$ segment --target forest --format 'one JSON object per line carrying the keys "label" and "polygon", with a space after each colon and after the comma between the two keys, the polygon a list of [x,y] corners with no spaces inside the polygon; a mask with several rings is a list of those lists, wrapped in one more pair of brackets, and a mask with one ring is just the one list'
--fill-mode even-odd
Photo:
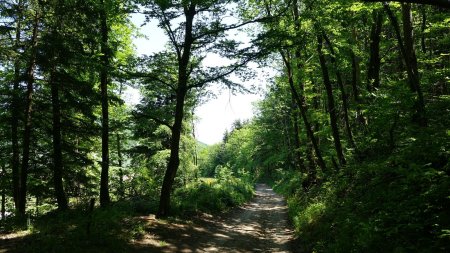
{"label": "forest", "polygon": [[[450,252],[450,0],[403,0],[393,1],[358,0],[0,0],[0,185],[1,203],[0,252],[207,252],[215,241],[224,244],[213,252]],[[250,65],[272,70],[276,75],[268,80],[260,101],[254,105],[254,118],[247,120],[236,120],[219,144],[207,145],[197,140],[195,134],[196,108],[215,97],[213,89],[239,93],[257,93],[255,71]],[[247,241],[207,240],[223,230],[212,229],[219,220],[231,225],[230,217],[239,210],[268,206],[268,218],[258,218],[258,236],[230,231],[223,236]],[[153,33],[143,34],[132,20],[135,14],[146,16],[143,25],[153,21],[164,33],[166,44],[163,51],[138,55],[133,41],[138,38],[152,38]],[[271,225],[285,218],[273,205],[286,205],[287,227],[293,229],[288,251],[273,250],[282,244],[266,244]],[[130,90],[138,91],[141,99],[137,104],[130,103],[124,94]],[[206,60],[211,54],[220,58],[222,63],[211,66]],[[239,40],[235,33],[245,33],[248,41]]]}

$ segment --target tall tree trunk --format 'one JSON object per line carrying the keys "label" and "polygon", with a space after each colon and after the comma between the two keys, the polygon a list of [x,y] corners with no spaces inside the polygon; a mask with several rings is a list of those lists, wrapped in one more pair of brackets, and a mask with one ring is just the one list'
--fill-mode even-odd
{"label": "tall tree trunk", "polygon": [[26,97],[26,101],[24,123],[24,127],[22,147],[23,148],[20,181],[21,188],[19,197],[20,201],[19,211],[21,214],[25,214],[26,201],[27,189],[27,182],[29,162],[30,152],[30,148],[32,125],[32,108],[34,84],[34,75],[36,60],[37,34],[38,30],[38,26],[39,18],[37,13],[34,20],[32,38],[30,44],[30,48],[31,52],[29,64],[27,68],[26,75],[27,88]]}
{"label": "tall tree trunk", "polygon": [[[193,153],[194,165],[197,166],[198,164],[198,146],[196,142],[196,145],[194,147],[194,155]],[[195,126],[194,117],[192,117],[192,123],[191,121],[192,127],[192,136],[194,140],[198,140],[196,138],[195,130],[196,132]],[[191,114],[194,115],[195,107],[193,107],[192,112]],[[196,171],[196,180],[197,178],[197,173]]]}
{"label": "tall tree trunk", "polygon": [[291,169],[297,168],[298,165],[296,161],[295,149],[295,145],[293,148],[291,137],[290,134],[290,128],[289,113],[282,115],[282,122],[280,122],[283,126],[283,134],[284,138],[283,139],[284,145],[282,146],[287,148],[287,158],[288,168]]}
{"label": "tall tree trunk", "polygon": [[21,31],[23,4],[22,0],[19,0],[17,7],[17,18],[15,32],[15,43],[14,48],[16,55],[14,66],[14,78],[12,95],[11,108],[11,133],[12,155],[12,159],[11,163],[12,171],[13,198],[15,204],[15,208],[19,215],[25,215],[25,213],[20,213],[19,207],[20,205],[20,164],[18,136],[19,114],[19,95],[20,91],[19,87],[20,83],[20,59],[21,35]]}
{"label": "tall tree trunk", "polygon": [[59,210],[63,210],[67,209],[68,205],[66,195],[64,190],[62,176],[63,172],[62,153],[61,126],[61,113],[60,109],[59,86],[59,80],[56,79],[55,67],[52,71],[50,79],[51,91],[52,113],[52,117],[53,127],[52,131],[53,141],[53,178],[55,194]]}
{"label": "tall tree trunk", "polygon": [[291,91],[292,101],[292,114],[293,120],[294,140],[295,149],[294,154],[295,160],[301,172],[302,172],[306,173],[307,171],[301,150],[300,135],[298,119],[298,111],[296,110],[297,106],[294,96]]}
{"label": "tall tree trunk", "polygon": [[[299,108],[306,129],[307,135],[313,147],[317,160],[317,164],[321,169],[324,173],[327,170],[325,162],[323,159],[319,146],[318,141],[314,135],[313,129],[311,124],[307,116],[307,110],[306,101],[304,95],[304,87],[299,77],[298,81],[300,88],[300,95],[297,91],[295,87],[293,78],[293,74],[290,61],[282,54],[284,62],[288,71],[289,84],[292,92]],[[294,18],[297,31],[300,31],[300,19],[298,1],[294,0],[293,5],[292,4]],[[301,69],[301,56],[300,49],[296,48],[295,52],[295,56],[297,60],[297,68],[299,72]],[[315,171],[313,174],[315,175]]]}
{"label": "tall tree trunk", "polygon": [[317,38],[318,43],[317,46],[317,50],[319,57],[320,64],[322,71],[323,76],[323,80],[327,95],[327,103],[330,119],[330,123],[336,151],[339,161],[340,165],[342,166],[346,164],[345,158],[343,154],[337,122],[336,111],[334,100],[331,83],[329,78],[328,69],[326,65],[326,60],[322,50],[323,39],[321,35],[318,35]]}
{"label": "tall tree trunk", "polygon": [[120,136],[118,133],[116,134],[117,148],[118,161],[119,173],[119,187],[118,192],[120,197],[123,198],[124,196],[124,184],[123,179],[124,175],[122,165],[122,155],[121,140]]}
{"label": "tall tree trunk", "polygon": [[[358,103],[360,102],[359,96],[359,92],[358,90],[361,84],[361,72],[360,65],[361,59],[355,54],[355,50],[351,50],[352,71],[352,83],[353,97],[355,102]],[[358,40],[357,35],[356,28],[352,28],[352,41],[356,46]]]}
{"label": "tall tree trunk", "polygon": [[[157,218],[164,217],[168,215],[170,210],[170,199],[172,187],[180,162],[179,158],[180,142],[182,127],[182,122],[184,115],[184,103],[186,95],[186,89],[180,89],[179,87],[177,94],[177,99],[175,113],[175,121],[173,125],[171,131],[171,140],[170,155],[168,164],[166,172],[164,178],[161,193],[158,213],[157,214]],[[179,83],[186,81],[180,80]]]}
{"label": "tall tree trunk", "polygon": [[405,40],[404,43],[400,31],[400,27],[397,19],[386,2],[383,3],[384,8],[388,15],[395,32],[398,42],[400,49],[401,54],[405,64],[407,72],[409,86],[412,91],[417,93],[417,98],[414,107],[415,112],[413,117],[413,121],[417,123],[421,126],[427,126],[427,120],[425,114],[425,107],[423,95],[420,85],[420,81],[417,64],[417,60],[415,52],[413,34],[412,21],[411,4],[407,3],[402,4],[403,33],[404,33]]}
{"label": "tall tree trunk", "polygon": [[167,216],[170,211],[170,200],[172,187],[180,162],[179,158],[180,142],[182,127],[182,123],[184,115],[184,109],[185,101],[188,90],[188,66],[190,61],[193,38],[193,21],[196,14],[196,5],[192,3],[191,5],[185,8],[185,16],[186,20],[185,27],[185,34],[182,52],[178,52],[178,86],[176,92],[175,120],[173,125],[171,128],[171,142],[169,162],[165,174],[161,191],[159,207],[156,217],[158,218]]}
{"label": "tall tree trunk", "polygon": [[[340,90],[344,116],[344,122],[346,131],[350,146],[354,149],[356,150],[356,145],[354,141],[353,136],[351,129],[348,113],[349,108],[347,95],[345,89],[343,82],[341,73],[338,67],[336,59],[336,54],[334,50],[333,46],[330,40],[325,33],[323,33],[323,37],[324,37],[329,49],[330,49],[331,55],[330,57],[335,69],[335,70],[338,86]],[[327,68],[326,66],[325,64],[325,68]]]}
{"label": "tall tree trunk", "polygon": [[425,34],[427,18],[426,13],[426,6],[422,5],[421,8],[422,19],[421,26],[421,48],[423,53],[426,53],[426,45]]}
{"label": "tall tree trunk", "polygon": [[412,119],[417,123],[422,126],[426,126],[427,122],[425,114],[425,105],[422,90],[420,84],[420,77],[419,75],[417,59],[415,51],[414,41],[413,20],[411,8],[411,3],[402,3],[403,35],[404,33],[405,52],[404,56],[409,65],[411,75],[408,75],[409,82],[411,83],[412,90],[417,93],[417,99],[414,106],[415,108],[415,114]]}
{"label": "tall tree trunk", "polygon": [[107,19],[106,6],[103,0],[101,0],[101,11],[100,15],[101,29],[101,51],[102,55],[101,58],[102,64],[100,74],[101,97],[102,103],[102,167],[101,171],[100,194],[100,205],[103,207],[109,204],[110,200],[109,191],[109,124],[108,101],[108,79],[109,57],[110,59],[108,44],[108,34]]}
{"label": "tall tree trunk", "polygon": [[2,163],[1,170],[1,179],[0,183],[2,187],[1,198],[1,215],[2,221],[4,221],[6,217],[6,190],[7,190],[5,186],[6,186],[6,166],[3,164]]}
{"label": "tall tree trunk", "polygon": [[301,93],[299,94],[296,89],[294,83],[293,74],[291,64],[291,62],[288,57],[282,52],[280,52],[287,70],[288,77],[288,81],[290,86],[291,92],[293,95],[298,107],[299,107],[302,118],[304,123],[307,135],[312,145],[317,158],[317,164],[321,169],[322,171],[326,171],[326,165],[324,161],[318,144],[307,115],[307,110],[305,98],[303,94],[304,91],[303,86],[300,81],[300,89]]}
{"label": "tall tree trunk", "polygon": [[380,44],[382,25],[383,17],[382,12],[378,11],[377,9],[372,12],[373,21],[370,34],[370,52],[368,66],[368,71],[367,90],[372,92],[374,88],[377,89],[380,87],[380,69],[381,65],[380,50]]}

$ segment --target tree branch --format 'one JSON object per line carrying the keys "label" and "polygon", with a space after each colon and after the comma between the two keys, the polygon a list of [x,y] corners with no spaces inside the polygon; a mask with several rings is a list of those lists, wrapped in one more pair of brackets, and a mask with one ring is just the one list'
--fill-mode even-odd
{"label": "tree branch", "polygon": [[240,63],[235,65],[230,69],[218,75],[208,78],[207,78],[196,83],[188,86],[188,89],[197,88],[201,88],[208,83],[212,82],[217,81],[231,74],[240,68],[244,66],[249,62],[251,61],[251,58],[249,58]]}
{"label": "tree branch", "polygon": [[174,127],[167,122],[163,120],[157,118],[150,115],[146,115],[148,118],[152,120],[161,125],[167,126],[168,128],[172,130],[173,128]]}
{"label": "tree branch", "polygon": [[174,47],[175,51],[176,51],[178,60],[181,59],[181,50],[176,40],[175,34],[170,25],[170,21],[167,18],[166,13],[162,10],[161,9],[163,22],[166,31],[167,31],[169,38]]}
{"label": "tree branch", "polygon": [[247,21],[239,24],[235,24],[218,29],[209,31],[194,37],[193,39],[196,40],[200,39],[209,35],[212,35],[231,30],[235,29],[251,24],[256,23],[260,23],[276,19],[280,17],[286,13],[289,9],[289,7],[291,3],[291,1],[289,0],[286,4],[286,8],[275,15],[271,15]]}

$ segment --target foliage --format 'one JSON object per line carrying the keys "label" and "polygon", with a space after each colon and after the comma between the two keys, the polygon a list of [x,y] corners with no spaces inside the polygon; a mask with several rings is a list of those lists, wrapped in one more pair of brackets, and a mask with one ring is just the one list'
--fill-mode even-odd
{"label": "foliage", "polygon": [[218,178],[202,178],[198,181],[187,185],[186,187],[178,188],[174,194],[174,202],[175,212],[183,215],[196,213],[199,212],[216,213],[225,211],[235,206],[241,205],[251,198],[253,195],[253,187],[250,183],[231,175],[230,170],[222,169]]}
{"label": "foliage", "polygon": [[[129,252],[134,249],[129,246],[129,241],[138,238],[144,233],[145,221],[136,218],[137,215],[146,214],[152,210],[156,210],[156,201],[147,199],[138,200],[116,203],[106,208],[96,208],[90,213],[86,207],[80,206],[72,210],[65,212],[52,212],[36,220],[32,220],[28,232],[24,237],[22,243],[18,244],[11,248],[11,252],[112,252]],[[145,200],[145,206],[141,205]]]}
{"label": "foliage", "polygon": [[[11,231],[23,229],[27,216],[32,219],[30,233],[18,247],[18,252],[49,251],[128,252],[130,240],[145,233],[137,216],[159,210],[163,216],[172,202],[172,214],[186,217],[201,212],[216,213],[241,204],[253,196],[252,184],[258,180],[272,181],[276,190],[285,195],[302,252],[449,252],[450,141],[449,96],[450,58],[448,28],[450,22],[447,9],[407,3],[367,3],[351,1],[185,1],[145,0],[65,1],[5,0],[0,7],[0,192],[6,220],[2,219],[2,230]],[[248,78],[242,71],[251,59],[272,68],[278,75],[270,80],[262,100],[256,104],[256,117],[247,121],[236,121],[221,143],[209,146],[199,145],[194,132],[195,109],[208,94],[206,86],[218,83],[235,91],[246,89],[228,78],[233,72]],[[101,138],[100,71],[110,76],[106,105],[110,105],[109,153],[111,168],[110,181],[112,205],[89,213],[80,206],[99,194],[101,155]],[[132,42],[135,27],[130,24],[129,13],[139,9],[146,13],[147,22],[156,20],[170,40],[164,51],[148,56],[134,56]],[[124,103],[123,98],[128,84],[140,91],[142,101],[134,106]],[[244,24],[253,24],[248,43],[241,43],[229,36],[237,28],[245,28]],[[67,195],[70,209],[57,213],[58,191]],[[207,66],[204,61],[212,54],[227,58],[226,65]],[[101,34],[105,29],[101,16],[106,18],[107,44]],[[64,186],[58,190],[56,184],[58,178]],[[91,225],[90,235],[85,231],[88,221]],[[59,160],[62,173],[56,173]],[[25,211],[19,207],[27,200]],[[255,84],[247,78],[249,88]]]}

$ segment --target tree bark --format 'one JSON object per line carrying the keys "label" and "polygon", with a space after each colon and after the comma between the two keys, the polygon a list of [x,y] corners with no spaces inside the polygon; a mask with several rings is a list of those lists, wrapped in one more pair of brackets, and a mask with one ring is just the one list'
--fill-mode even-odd
{"label": "tree bark", "polygon": [[411,84],[412,91],[415,91],[417,94],[417,99],[414,106],[415,108],[415,114],[412,119],[417,123],[422,126],[426,126],[427,122],[425,114],[425,107],[423,95],[422,90],[420,84],[420,78],[418,68],[417,59],[415,51],[414,41],[413,20],[411,8],[411,3],[403,3],[402,6],[403,32],[405,40],[404,41],[405,52],[404,57],[406,62],[408,66],[411,70],[409,71],[411,75],[408,75],[408,79]]}
{"label": "tree bark", "polygon": [[423,53],[426,53],[426,45],[425,34],[427,18],[426,13],[426,8],[425,6],[421,6],[422,21],[421,24],[421,48]]}
{"label": "tree bark", "polygon": [[370,52],[368,66],[368,71],[367,90],[370,92],[380,87],[380,69],[381,65],[380,50],[380,42],[382,25],[383,17],[381,12],[377,10],[372,11],[373,22],[370,34]]}
{"label": "tree bark", "polygon": [[[335,68],[336,77],[339,90],[340,90],[343,109],[344,117],[344,122],[348,140],[351,147],[356,150],[356,145],[354,141],[353,136],[351,129],[348,113],[349,108],[348,101],[347,93],[346,93],[341,73],[338,67],[336,59],[336,54],[330,39],[329,39],[325,33],[323,33],[323,37],[324,37],[329,49],[331,53],[330,57],[333,64]],[[325,63],[325,68],[327,68],[326,65]],[[356,77],[354,77],[355,79],[356,81]],[[356,72],[355,75],[357,75]]]}
{"label": "tree bark", "polygon": [[326,65],[326,60],[324,55],[322,51],[322,47],[323,41],[322,35],[318,35],[317,38],[318,43],[317,46],[317,50],[319,57],[320,65],[322,70],[323,80],[327,95],[327,103],[330,119],[330,123],[336,151],[339,160],[339,164],[342,166],[346,165],[345,157],[344,157],[338,128],[337,123],[336,111],[333,94],[331,83],[329,78],[328,69]]}
{"label": "tree bark", "polygon": [[298,111],[296,110],[297,106],[294,96],[291,91],[292,101],[292,115],[293,119],[294,141],[295,149],[294,154],[295,160],[301,172],[307,173],[307,171],[304,160],[302,156],[301,148],[300,135],[298,119]]}
{"label": "tree bark", "polygon": [[[300,82],[300,90],[302,93],[299,94],[296,89],[294,84],[293,73],[290,61],[286,55],[282,52],[280,52],[287,70],[289,86],[299,109],[303,120],[308,137],[312,145],[317,158],[317,165],[323,170],[321,171],[326,171],[326,165],[324,161],[317,141],[308,118],[307,113],[306,101],[303,95],[303,85]],[[315,174],[315,172],[310,172],[310,174]],[[300,57],[300,54],[295,57]]]}
{"label": "tree bark", "polygon": [[184,115],[184,109],[185,101],[188,90],[188,67],[190,59],[193,40],[193,33],[192,35],[194,17],[196,13],[196,5],[193,3],[185,8],[185,16],[186,20],[185,27],[185,34],[183,48],[181,55],[178,58],[178,86],[176,92],[175,120],[171,130],[171,142],[169,162],[165,174],[161,191],[159,207],[156,217],[159,218],[169,215],[170,209],[170,200],[172,187],[180,162],[179,158],[180,142],[182,127],[182,123]]}
{"label": "tree bark", "polygon": [[6,217],[6,179],[6,167],[3,163],[1,169],[1,180],[0,182],[2,187],[1,200],[1,213],[2,221],[4,221]]}
{"label": "tree bark", "polygon": [[55,194],[59,210],[63,210],[67,209],[68,205],[63,185],[62,174],[63,174],[62,153],[61,126],[61,113],[60,108],[59,87],[59,83],[56,79],[55,73],[56,69],[53,69],[51,74],[50,81],[51,91],[52,113],[52,117],[53,127],[52,131],[53,141],[53,179]]}
{"label": "tree bark", "polygon": [[108,44],[108,32],[107,19],[106,6],[103,0],[101,0],[101,10],[100,14],[101,30],[101,54],[102,52],[101,60],[102,64],[100,74],[101,101],[102,103],[102,167],[101,171],[100,194],[100,205],[103,207],[110,203],[109,188],[109,123],[108,100],[108,74],[109,62],[110,58]]}
{"label": "tree bark", "polygon": [[20,200],[19,212],[22,214],[25,214],[26,201],[27,189],[27,182],[30,152],[30,148],[32,125],[32,109],[34,85],[34,74],[36,62],[36,53],[37,41],[38,25],[39,19],[36,13],[36,15],[33,26],[33,30],[30,48],[31,52],[29,64],[27,68],[26,75],[27,89],[26,93],[24,125],[23,139],[22,146],[23,150],[22,155],[22,160],[20,178],[20,185],[21,185],[19,198]]}
{"label": "tree bark", "polygon": [[405,38],[404,43],[400,31],[400,27],[397,19],[391,10],[388,4],[384,2],[383,6],[388,15],[395,32],[398,42],[400,49],[401,54],[405,64],[407,72],[409,86],[412,91],[417,93],[417,98],[415,102],[414,109],[413,121],[417,123],[421,126],[427,126],[427,120],[425,114],[425,107],[423,95],[420,85],[420,81],[417,64],[417,60],[415,52],[413,34],[412,21],[411,4],[402,4],[403,31]]}
{"label": "tree bark", "polygon": [[[352,83],[353,97],[355,102],[359,103],[360,99],[359,98],[359,93],[358,88],[360,87],[361,83],[361,74],[360,63],[361,61],[359,57],[355,54],[354,50],[351,50],[352,71]],[[352,39],[353,43],[357,44],[357,33],[355,28],[353,28],[352,33]]]}
{"label": "tree bark", "polygon": [[[301,115],[306,129],[307,135],[313,147],[317,160],[317,164],[321,169],[324,173],[327,170],[325,162],[323,159],[319,146],[318,141],[314,135],[313,129],[307,115],[307,110],[306,101],[304,95],[304,87],[299,77],[298,81],[300,88],[300,95],[297,91],[294,84],[293,73],[290,61],[281,52],[286,68],[287,68],[290,88],[300,110]],[[299,8],[297,0],[294,0],[293,5],[293,13],[297,32],[300,31],[300,18],[298,8]],[[295,56],[297,60],[297,68],[299,72],[301,69],[301,54],[299,48],[295,48]],[[310,173],[315,175],[316,173],[314,171]]]}
{"label": "tree bark", "polygon": [[12,155],[11,163],[12,171],[13,198],[15,204],[15,208],[19,215],[25,215],[25,213],[21,214],[19,209],[20,203],[20,164],[18,136],[19,114],[19,95],[20,91],[19,87],[20,83],[20,51],[19,51],[21,44],[21,24],[22,18],[23,4],[22,0],[19,0],[17,7],[17,17],[15,33],[15,41],[14,50],[17,55],[14,64],[14,78],[12,95],[11,108],[11,133]]}
{"label": "tree bark", "polygon": [[[182,126],[182,122],[184,114],[184,102],[186,95],[186,89],[179,89],[177,93],[177,99],[175,113],[175,122],[173,126],[172,125],[171,137],[170,158],[164,178],[162,187],[161,192],[159,208],[157,215],[157,219],[168,215],[170,210],[170,200],[172,187],[180,162],[179,158],[180,142]],[[181,83],[182,79],[178,82]]]}
{"label": "tree bark", "polygon": [[124,183],[123,179],[124,175],[122,165],[122,152],[121,143],[121,139],[119,134],[116,134],[117,148],[118,161],[119,173],[119,186],[118,193],[121,198],[125,197],[124,196]]}

